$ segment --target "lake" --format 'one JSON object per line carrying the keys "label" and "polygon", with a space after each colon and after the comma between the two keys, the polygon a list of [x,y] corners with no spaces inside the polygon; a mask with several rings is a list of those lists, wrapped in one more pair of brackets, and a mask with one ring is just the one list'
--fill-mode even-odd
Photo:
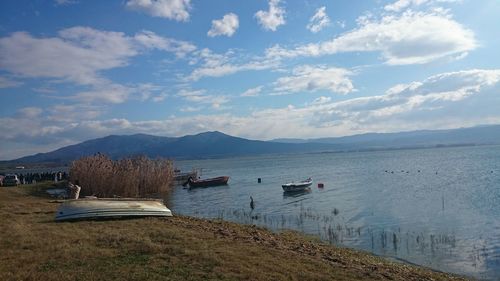
{"label": "lake", "polygon": [[[380,255],[444,271],[457,273],[483,279],[498,279],[500,275],[500,146],[483,146],[366,152],[330,153],[278,155],[183,161],[175,162],[184,171],[202,167],[202,178],[223,175],[230,175],[229,185],[223,186],[188,190],[181,187],[176,188],[169,199],[169,206],[175,214],[221,219],[243,223],[260,225],[274,230],[291,229],[319,236],[328,243],[367,251]],[[314,183],[309,192],[290,195],[283,193],[281,184],[294,180],[301,180],[312,176]],[[250,209],[250,195],[255,199],[255,210]],[[323,183],[325,188],[318,188],[316,183]],[[262,183],[257,183],[258,178],[262,178]]]}

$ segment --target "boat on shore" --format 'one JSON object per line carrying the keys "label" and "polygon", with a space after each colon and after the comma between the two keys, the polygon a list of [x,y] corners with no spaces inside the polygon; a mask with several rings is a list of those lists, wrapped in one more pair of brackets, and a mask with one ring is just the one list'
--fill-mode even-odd
{"label": "boat on shore", "polygon": [[171,211],[164,205],[162,199],[134,198],[84,198],[86,199],[68,200],[62,203],[57,210],[55,220],[58,221],[66,221],[88,219],[114,218],[137,217],[143,217],[158,216],[163,217],[172,215]]}
{"label": "boat on shore", "polygon": [[218,177],[205,179],[198,179],[194,180],[190,177],[187,182],[183,184],[184,186],[188,184],[189,184],[190,188],[201,187],[207,187],[214,186],[227,185],[228,179],[229,181],[229,176],[222,176]]}
{"label": "boat on shore", "polygon": [[284,192],[294,192],[303,191],[311,186],[313,182],[312,178],[308,178],[308,179],[301,181],[297,182],[293,182],[287,183],[282,185]]}

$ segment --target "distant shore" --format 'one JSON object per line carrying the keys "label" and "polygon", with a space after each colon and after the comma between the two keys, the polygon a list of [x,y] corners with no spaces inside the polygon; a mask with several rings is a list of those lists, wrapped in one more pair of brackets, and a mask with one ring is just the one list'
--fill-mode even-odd
{"label": "distant shore", "polygon": [[0,251],[2,255],[0,265],[0,280],[219,280],[467,280],[462,277],[434,271],[426,268],[394,262],[359,251],[331,246],[311,237],[294,232],[274,233],[259,227],[214,220],[207,220],[181,216],[169,218],[150,218],[127,220],[93,221],[83,221],[71,223],[54,223],[53,218],[58,204],[43,196],[43,190],[51,184],[47,183],[34,186],[14,187],[0,187]]}

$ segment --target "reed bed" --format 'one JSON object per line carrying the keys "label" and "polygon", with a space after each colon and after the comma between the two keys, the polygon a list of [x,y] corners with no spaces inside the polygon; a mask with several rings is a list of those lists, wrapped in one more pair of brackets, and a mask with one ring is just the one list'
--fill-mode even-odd
{"label": "reed bed", "polygon": [[126,197],[144,197],[152,194],[165,193],[170,189],[174,175],[172,161],[163,159],[150,159],[144,156],[123,159],[114,161],[105,155],[101,154],[81,158],[73,162],[70,168],[70,179],[73,183],[81,185],[81,195],[94,195],[100,197],[111,197],[115,196]]}
{"label": "reed bed", "polygon": [[[340,245],[350,241],[357,245],[364,245],[367,250],[371,243],[371,250],[376,253],[390,253],[396,256],[400,254],[404,257],[416,253],[430,257],[451,255],[458,250],[457,245],[460,241],[453,234],[423,233],[398,229],[386,229],[375,226],[366,226],[352,225],[346,222],[339,209],[334,208],[329,212],[319,212],[312,208],[305,208],[301,205],[297,214],[271,214],[261,213],[246,209],[228,209],[208,210],[208,216],[221,220],[235,221],[246,224],[259,225],[277,231],[292,229],[316,235],[321,239],[333,245]],[[476,260],[480,260],[481,254],[478,252]],[[194,215],[201,215],[196,210]],[[207,214],[205,209],[203,215]]]}

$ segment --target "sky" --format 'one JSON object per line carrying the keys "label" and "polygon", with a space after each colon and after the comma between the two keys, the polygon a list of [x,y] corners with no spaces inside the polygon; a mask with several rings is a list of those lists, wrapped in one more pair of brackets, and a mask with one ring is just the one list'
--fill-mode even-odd
{"label": "sky", "polygon": [[15,1],[0,1],[0,160],[12,159],[104,136],[142,133],[163,136],[178,136],[216,130],[231,135],[252,139],[336,137],[371,132],[394,132],[424,129],[447,129],[500,123],[500,2],[496,0],[376,0],[372,1],[316,0],[138,0],[98,1],[61,0]]}

